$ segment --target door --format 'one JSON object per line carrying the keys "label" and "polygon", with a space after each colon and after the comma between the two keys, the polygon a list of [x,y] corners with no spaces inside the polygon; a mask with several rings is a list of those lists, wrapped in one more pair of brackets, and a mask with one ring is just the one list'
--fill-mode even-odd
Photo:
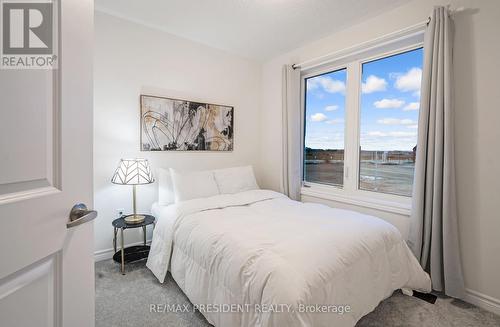
{"label": "door", "polygon": [[[0,0],[3,12],[0,18],[3,31],[2,56],[6,55],[5,46],[12,46],[15,56],[23,46],[27,49],[25,59],[40,56],[30,47],[48,49],[47,33],[43,34],[42,29],[52,26],[53,36],[51,47],[57,56],[57,70],[30,66],[45,63],[27,62],[24,67],[10,66],[20,63],[3,59],[0,74],[0,326],[86,326],[94,326],[94,291],[93,222],[88,222],[71,228],[67,227],[69,211],[75,203],[83,203],[92,208],[92,113],[93,109],[92,78],[93,0],[73,0],[53,1],[52,14],[42,7],[30,8],[32,1],[15,0],[22,5],[12,10],[4,6],[5,0]],[[6,17],[11,20],[9,24],[4,24]],[[16,32],[15,28],[20,28],[24,33]],[[49,18],[50,25],[43,25]],[[4,40],[8,34],[10,41]]]}

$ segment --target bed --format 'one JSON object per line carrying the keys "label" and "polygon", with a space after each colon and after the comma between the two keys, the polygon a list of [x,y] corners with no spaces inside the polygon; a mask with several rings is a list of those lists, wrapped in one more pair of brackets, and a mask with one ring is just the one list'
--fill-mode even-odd
{"label": "bed", "polygon": [[169,269],[174,279],[196,308],[215,326],[354,326],[360,318],[370,312],[384,299],[400,288],[429,292],[431,288],[430,280],[410,251],[398,230],[383,220],[351,211],[332,208],[323,205],[293,201],[284,195],[270,190],[251,189],[238,192],[193,198],[166,205],[153,204],[152,212],[158,219],[154,232],[147,266],[162,283]]}

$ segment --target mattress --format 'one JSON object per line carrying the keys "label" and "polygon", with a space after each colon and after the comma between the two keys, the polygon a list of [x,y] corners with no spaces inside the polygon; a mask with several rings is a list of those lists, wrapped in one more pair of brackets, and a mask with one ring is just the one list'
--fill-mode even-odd
{"label": "mattress", "polygon": [[236,194],[191,200],[167,206],[153,205],[153,213],[158,217],[147,265],[160,282],[164,281],[168,267],[177,283],[197,309],[215,326],[354,326],[361,317],[370,312],[384,299],[401,287],[429,293],[431,286],[429,276],[423,271],[397,229],[381,219],[351,211],[332,208],[319,204],[296,202],[279,193],[266,190],[253,190]]}

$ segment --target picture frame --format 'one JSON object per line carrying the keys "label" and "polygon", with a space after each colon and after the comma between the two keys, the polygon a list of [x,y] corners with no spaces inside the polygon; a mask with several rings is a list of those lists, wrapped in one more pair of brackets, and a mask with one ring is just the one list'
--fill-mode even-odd
{"label": "picture frame", "polygon": [[140,151],[233,151],[234,145],[234,106],[222,105],[150,95],[140,95]]}

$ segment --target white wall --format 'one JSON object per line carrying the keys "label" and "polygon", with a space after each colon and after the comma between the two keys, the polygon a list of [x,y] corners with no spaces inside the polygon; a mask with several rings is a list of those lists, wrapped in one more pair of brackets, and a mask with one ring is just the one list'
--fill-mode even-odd
{"label": "white wall", "polygon": [[[260,65],[227,53],[179,38],[169,34],[97,12],[95,22],[95,59],[94,150],[94,204],[100,215],[95,224],[95,249],[103,257],[109,256],[112,245],[113,229],[110,222],[117,217],[116,209],[124,208],[126,212],[131,212],[132,202],[132,187],[111,184],[110,179],[121,157],[144,157],[150,160],[152,167],[170,167],[184,169],[207,169],[246,164],[256,165],[259,158],[260,104]],[[223,153],[206,152],[200,153],[178,152],[139,152],[139,97],[141,93],[232,105],[235,109],[234,120],[234,151]],[[157,183],[150,185],[138,186],[138,211],[147,213],[157,196]],[[141,241],[140,228],[124,232],[126,244]]]}
{"label": "white wall", "polygon": [[[262,75],[261,176],[265,187],[278,190],[280,181],[281,149],[281,65],[300,62],[351,46],[415,24],[425,20],[435,4],[451,4],[452,8],[464,6],[469,9],[456,15],[455,59],[456,115],[456,157],[460,237],[466,286],[470,290],[468,300],[500,312],[500,281],[498,277],[500,272],[500,218],[498,207],[500,188],[500,176],[498,172],[500,159],[500,130],[498,126],[500,119],[500,96],[498,79],[500,75],[500,45],[498,33],[500,29],[500,1],[494,0],[475,1],[471,0],[415,0],[410,3],[320,40],[294,50],[271,60],[263,65]],[[391,221],[405,234],[408,228],[408,217],[342,205],[349,208],[372,213]],[[305,196],[306,201],[317,201],[334,205],[340,204]]]}

